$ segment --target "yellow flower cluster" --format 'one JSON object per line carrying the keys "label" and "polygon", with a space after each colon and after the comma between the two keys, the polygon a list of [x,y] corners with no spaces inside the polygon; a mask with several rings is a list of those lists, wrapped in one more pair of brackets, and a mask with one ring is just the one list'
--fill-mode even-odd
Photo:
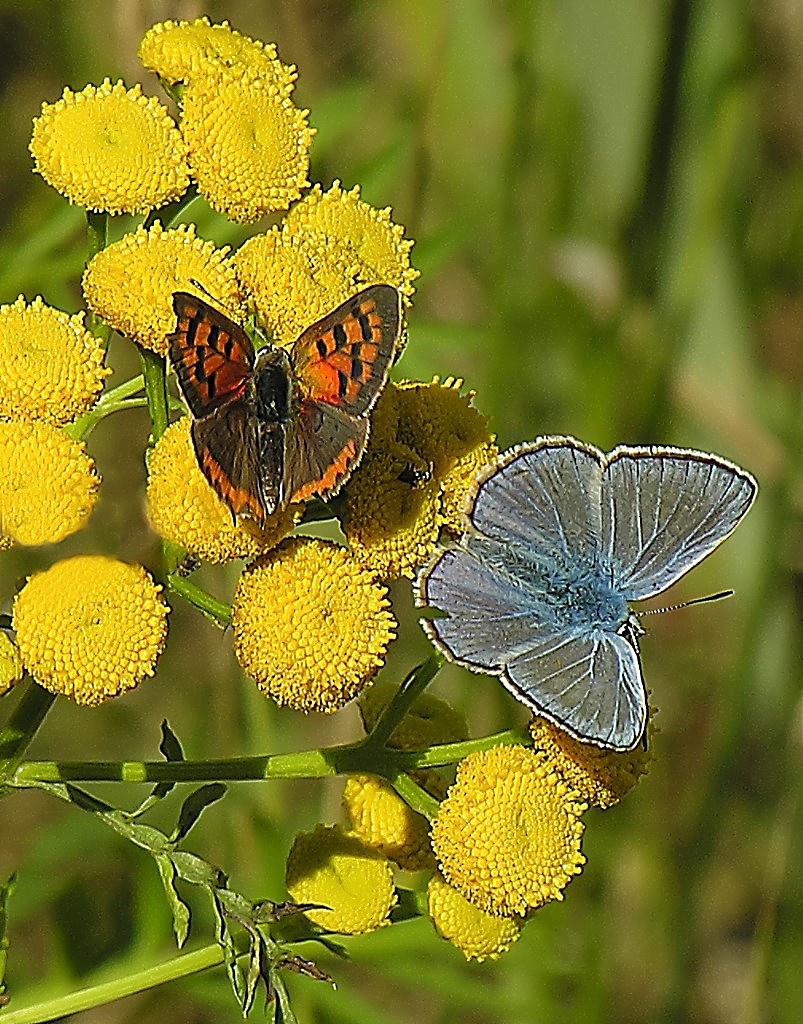
{"label": "yellow flower cluster", "polygon": [[441,528],[460,532],[463,505],[478,470],[497,455],[497,450],[487,428],[487,422],[471,404],[472,394],[461,395],[461,381],[435,379],[431,384],[411,382],[387,385],[374,410],[373,429],[366,452],[348,487],[343,529],[356,558],[383,578],[412,577],[433,553]]}

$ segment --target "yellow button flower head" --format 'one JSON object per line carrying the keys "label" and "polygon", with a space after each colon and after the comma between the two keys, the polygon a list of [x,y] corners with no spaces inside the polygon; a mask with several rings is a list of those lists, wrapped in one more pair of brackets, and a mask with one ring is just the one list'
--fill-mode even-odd
{"label": "yellow button flower head", "polygon": [[353,268],[344,255],[333,249],[325,260],[321,260],[298,238],[289,236],[277,227],[247,239],[232,257],[240,281],[253,300],[262,321],[276,344],[289,345],[309,326],[344,302],[359,289],[351,284],[354,277]]}
{"label": "yellow button flower head", "polygon": [[586,808],[575,792],[530,749],[509,745],[470,755],[458,766],[457,778],[432,825],[432,844],[444,877],[472,903],[486,912],[504,916],[521,915],[553,899],[562,899],[562,889],[580,869],[585,860],[580,851],[583,826],[580,816]]}
{"label": "yellow button flower head", "polygon": [[317,903],[331,909],[309,911],[305,916],[325,929],[345,934],[363,934],[388,923],[390,911],[397,901],[390,862],[355,836],[344,833],[340,827],[319,825],[311,832],[297,835],[289,854],[286,869],[286,886],[293,900],[298,903]]}
{"label": "yellow button flower head", "polygon": [[141,41],[138,51],[139,58],[145,67],[157,73],[162,80],[172,85],[207,73],[211,68],[222,67],[226,68],[245,67],[273,80],[289,94],[297,76],[295,66],[287,66],[278,61],[276,47],[242,35],[231,28],[227,21],[212,25],[205,16],[192,21],[167,21],[153,25]]}
{"label": "yellow button flower head", "polygon": [[[619,802],[647,771],[653,758],[650,743],[647,750],[642,747],[622,752],[603,749],[593,744],[580,742],[538,715],[531,722],[530,729],[535,749],[543,752],[549,765],[573,788],[577,790],[583,800],[598,807],[607,808]],[[651,719],[648,725],[648,737],[653,733]]]}
{"label": "yellow button flower head", "polygon": [[62,98],[54,104],[43,104],[41,116],[34,119],[30,149],[35,161],[35,168],[49,184],[71,201],[92,210],[113,213],[144,214],[180,197],[189,185],[186,145],[166,109],[156,99],[143,97],[139,84],[127,90],[121,81],[113,85],[107,78],[101,86],[88,85],[80,94],[65,88]]}
{"label": "yellow button flower head", "polygon": [[4,631],[0,631],[0,697],[6,693],[23,678],[23,667],[18,647]]}
{"label": "yellow button flower head", "polygon": [[412,281],[419,275],[409,264],[412,241],[403,239],[404,228],[390,221],[390,210],[378,210],[360,199],[358,188],[345,193],[337,181],[326,194],[317,186],[288,213],[283,226],[249,239],[234,256],[240,280],[277,343],[287,344],[296,339],[303,329],[335,308],[366,285],[382,282],[398,287],[407,300],[413,293]]}
{"label": "yellow button flower head", "polygon": [[157,221],[148,231],[141,227],[97,253],[87,266],[82,283],[85,299],[94,312],[115,329],[155,352],[165,356],[169,346],[166,336],[176,329],[176,317],[171,304],[174,291],[197,291],[190,281],[198,281],[227,314],[236,320],[240,311],[240,295],[233,267],[226,259],[228,248],[216,249],[213,243],[196,238],[194,225],[182,225],[175,229],[165,231]]}
{"label": "yellow button flower head", "polygon": [[347,819],[352,830],[365,842],[404,869],[415,871],[427,867],[434,867],[434,860],[429,840],[429,824],[426,818],[414,811],[395,791],[389,783],[373,775],[356,775],[348,778],[345,784],[342,799]]}
{"label": "yellow button flower head", "polygon": [[83,313],[72,316],[48,306],[38,296],[29,306],[20,295],[14,304],[0,306],[0,363],[3,367],[4,379],[0,395],[0,417],[38,419],[57,424],[66,423],[87,410],[94,404],[102,388],[103,380],[112,370],[103,367],[103,345],[83,327]]}
{"label": "yellow button flower head", "polygon": [[24,545],[37,545],[57,542],[80,528],[93,509],[100,481],[94,470],[94,463],[86,454],[84,444],[70,439],[58,427],[42,422],[0,421],[0,535]]}
{"label": "yellow button flower head", "polygon": [[354,287],[382,282],[395,286],[408,301],[414,292],[412,283],[420,273],[410,266],[410,252],[414,241],[404,238],[404,228],[392,221],[390,208],[379,210],[361,200],[359,186],[345,192],[337,179],[325,194],[318,184],[286,215],[283,230],[287,235],[299,237],[322,263],[333,249],[348,256],[355,269]]}
{"label": "yellow button flower head", "polygon": [[334,712],[354,697],[368,684],[383,663],[387,646],[395,635],[396,622],[390,610],[385,588],[343,548],[328,542],[304,538],[290,538],[244,571],[237,585],[232,608],[235,653],[245,672],[256,681],[261,690],[278,703],[300,710]]}
{"label": "yellow button flower head", "polygon": [[466,899],[439,875],[435,873],[428,884],[428,912],[438,933],[463,952],[467,960],[476,960],[481,962],[487,958],[496,959],[510,948],[520,935],[522,923],[517,918],[492,915],[480,909]]}
{"label": "yellow button flower head", "polygon": [[471,405],[472,394],[460,395],[461,381],[436,379],[430,384],[407,382],[387,385],[374,408],[371,433],[365,455],[347,485],[343,529],[356,558],[383,578],[412,577],[433,553],[441,527],[459,528],[462,505],[478,468],[497,453],[484,417]]}
{"label": "yellow button flower head", "polygon": [[251,222],[270,212],[286,209],[308,185],[309,150],[313,134],[307,123],[308,111],[295,107],[283,86],[253,70],[240,68],[219,68],[190,79],[184,89],[182,105],[182,131],[188,146],[190,164],[200,192],[213,207],[231,219],[240,222]]}
{"label": "yellow button flower head", "polygon": [[294,526],[303,509],[297,505],[278,511],[268,518],[263,529],[249,523],[234,524],[231,513],[207,482],[198,465],[190,436],[190,418],[186,416],[170,426],[154,447],[148,459],[147,510],[150,522],[160,536],[183,547],[192,555],[206,562],[220,563],[236,559],[250,559],[276,545]]}
{"label": "yellow button flower head", "polygon": [[84,705],[97,705],[136,686],[147,676],[151,676],[166,639],[168,609],[160,596],[160,589],[143,568],[103,556],[79,556],[58,562],[45,571],[32,576],[17,596],[14,606],[14,625],[23,663],[32,676],[44,687]]}

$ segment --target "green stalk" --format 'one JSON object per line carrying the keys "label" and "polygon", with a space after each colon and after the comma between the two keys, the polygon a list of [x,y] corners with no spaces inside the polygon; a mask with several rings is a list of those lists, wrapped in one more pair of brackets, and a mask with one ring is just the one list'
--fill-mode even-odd
{"label": "green stalk", "polygon": [[55,695],[42,688],[32,680],[29,680],[27,688],[23,688],[22,696],[4,728],[0,732],[0,781],[9,780],[17,769],[26,750],[55,700]]}

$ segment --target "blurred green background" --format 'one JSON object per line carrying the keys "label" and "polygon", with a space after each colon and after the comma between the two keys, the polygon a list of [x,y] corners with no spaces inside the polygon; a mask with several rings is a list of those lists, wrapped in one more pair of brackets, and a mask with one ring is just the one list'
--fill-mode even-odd
{"label": "blurred green background", "polygon": [[[651,618],[641,657],[658,714],[654,769],[618,808],[586,813],[585,868],[559,902],[538,911],[511,952],[496,963],[469,965],[422,920],[345,942],[353,959],[346,964],[307,948],[338,979],[337,991],[305,979],[289,980],[297,1011],[304,1022],[681,1022],[799,1022],[803,1003],[803,851],[800,804],[803,722],[801,713],[803,269],[803,8],[794,0],[635,0],[526,2],[522,0],[301,0],[206,3],[0,0],[0,120],[0,302],[37,294],[68,311],[79,309],[84,217],[30,173],[29,126],[41,103],[110,75],[159,95],[157,82],[137,64],[136,44],[153,21],[204,14],[278,46],[281,58],[300,66],[296,97],[316,127],[311,180],[362,185],[363,197],[405,225],[421,275],[410,321],[410,342],[397,376],[463,376],[504,446],[545,433],[572,433],[607,450],[618,443],[670,443],[716,451],[753,471],[761,486],[759,501],[734,538],[672,592],[673,601],[734,587],[732,600]],[[152,862],[76,811],[31,793],[6,800],[0,831],[0,869],[20,871],[13,901],[9,973],[16,1005],[146,966],[172,954],[169,917]],[[37,759],[155,758],[161,718],[167,717],[192,759],[299,749],[347,741],[360,731],[353,707],[325,720],[278,712],[241,677],[230,652],[230,637],[178,604],[157,680],[97,712],[56,705],[28,754]],[[222,867],[248,896],[283,898],[283,860],[295,830],[339,819],[339,784],[243,784],[207,813],[188,844]],[[3,555],[3,611],[25,575],[69,553],[102,550],[153,565],[157,548],[143,515],[145,417],[129,414],[104,423],[88,444],[105,480],[92,528],[49,550]],[[81,1021],[235,1021],[240,1018],[219,970],[84,1014]],[[525,721],[527,714],[492,681],[448,668],[431,688],[465,710],[474,736]],[[427,652],[405,585],[394,592],[403,628],[385,675],[397,679]],[[199,232],[234,245],[249,233],[209,214]],[[110,350],[119,381],[138,367],[125,342]],[[144,794],[106,785],[96,792],[130,807]],[[235,573],[215,571],[203,578],[228,598]],[[193,942],[208,942],[208,917],[199,906]]]}

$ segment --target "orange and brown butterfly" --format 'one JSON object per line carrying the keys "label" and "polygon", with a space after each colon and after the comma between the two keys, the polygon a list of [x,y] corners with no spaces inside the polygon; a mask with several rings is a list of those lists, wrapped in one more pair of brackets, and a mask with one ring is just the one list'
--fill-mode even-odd
{"label": "orange and brown butterfly", "polygon": [[364,289],[307,329],[289,349],[268,345],[257,353],[243,327],[197,296],[183,291],[172,294],[178,327],[170,337],[170,357],[181,391],[193,417],[191,434],[198,463],[206,478],[235,517],[248,516],[260,523],[276,510],[317,495],[324,500],[337,494],[363,455],[369,432],[369,417],[397,353],[401,327],[401,297],[395,288],[380,283]]}

